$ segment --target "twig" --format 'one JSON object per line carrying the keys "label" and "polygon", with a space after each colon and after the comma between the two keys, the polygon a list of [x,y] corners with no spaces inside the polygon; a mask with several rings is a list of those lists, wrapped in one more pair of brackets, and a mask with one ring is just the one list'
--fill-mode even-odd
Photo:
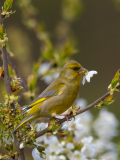
{"label": "twig", "polygon": [[[7,92],[7,94],[11,95],[11,91],[10,78],[8,70],[8,64],[7,57],[6,46],[5,46],[1,49],[2,53],[3,62],[4,74],[4,81],[6,86]],[[24,151],[23,149],[19,149],[19,141],[17,139],[15,134],[13,134],[15,142],[16,147],[19,154],[18,155],[18,160],[25,160]],[[2,26],[4,19],[1,14],[2,10],[1,9],[2,8],[0,4],[0,26],[1,24]],[[11,105],[10,106],[11,109],[15,109],[15,105],[13,104]]]}
{"label": "twig", "polygon": [[[8,70],[7,53],[6,55],[6,46],[5,46],[1,49],[2,53],[3,62],[4,74],[4,80],[7,92],[8,95],[11,95],[11,89],[10,82],[10,78]],[[0,25],[2,25],[4,20],[4,18],[1,14],[1,8],[2,8],[0,3]],[[15,108],[14,104],[11,104],[10,107],[11,109],[15,109]]]}
{"label": "twig", "polygon": [[2,49],[2,56],[3,60],[4,74],[4,79],[7,91],[8,95],[9,94],[10,96],[11,92],[10,79],[8,69],[7,55],[6,52],[6,47],[5,45]]}
{"label": "twig", "polygon": [[22,84],[23,88],[25,91],[29,91],[28,87],[26,83],[21,76],[18,71],[14,60],[12,57],[11,58],[8,52],[7,55],[8,63],[12,68],[12,70],[13,68],[18,78],[20,78],[22,80]]}
{"label": "twig", "polygon": [[18,160],[25,160],[24,149],[25,148],[21,149],[19,148],[19,144],[20,144],[14,132],[13,134],[15,143],[17,151],[18,151]]}
{"label": "twig", "polygon": [[[86,107],[82,109],[80,109],[80,110],[76,112],[76,116],[92,108],[103,100],[110,95],[110,91],[108,91],[108,92],[94,102]],[[43,135],[48,132],[49,132],[49,129],[47,128],[41,131],[37,132],[35,138],[37,138]],[[67,122],[66,118],[64,118],[59,121],[57,122],[60,124],[64,123],[66,120]],[[75,117],[72,115],[74,114],[70,114],[69,116],[68,114],[68,119]],[[120,83],[117,87],[117,89],[120,89]]]}

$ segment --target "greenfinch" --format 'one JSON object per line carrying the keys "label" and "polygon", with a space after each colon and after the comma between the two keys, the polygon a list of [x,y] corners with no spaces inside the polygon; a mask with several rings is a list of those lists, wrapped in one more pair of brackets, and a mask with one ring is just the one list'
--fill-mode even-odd
{"label": "greenfinch", "polygon": [[12,131],[14,132],[21,126],[25,123],[34,119],[42,117],[43,118],[50,118],[54,113],[57,115],[59,115],[66,111],[67,109],[71,107],[75,100],[78,94],[80,84],[80,80],[82,73],[86,72],[87,70],[84,68],[77,62],[73,60],[72,60],[70,61],[69,61],[65,64],[60,73],[58,78],[57,78],[40,94],[36,99],[32,101],[26,109],[26,110],[30,109],[29,110],[26,115],[16,128]]}

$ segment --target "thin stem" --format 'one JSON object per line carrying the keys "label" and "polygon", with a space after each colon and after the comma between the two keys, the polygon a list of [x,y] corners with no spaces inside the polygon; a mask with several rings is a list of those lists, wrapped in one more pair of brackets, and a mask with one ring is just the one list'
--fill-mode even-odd
{"label": "thin stem", "polygon": [[11,92],[10,79],[8,69],[8,65],[6,51],[6,47],[5,45],[2,49],[2,56],[3,60],[4,74],[4,79],[7,91],[8,95],[9,94],[10,96]]}

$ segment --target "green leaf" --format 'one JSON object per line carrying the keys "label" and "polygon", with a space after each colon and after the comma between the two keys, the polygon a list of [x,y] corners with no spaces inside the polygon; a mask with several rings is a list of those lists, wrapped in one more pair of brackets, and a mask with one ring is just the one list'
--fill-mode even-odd
{"label": "green leaf", "polygon": [[3,48],[8,40],[7,35],[5,30],[5,33],[3,29],[3,25],[4,24],[0,25],[0,44]]}
{"label": "green leaf", "polygon": [[43,59],[39,58],[38,62],[33,65],[33,73],[35,73],[36,74],[38,70],[39,69],[42,62],[42,60]]}
{"label": "green leaf", "polygon": [[0,25],[0,39],[3,39],[3,35],[4,33],[3,29],[3,25],[4,24]]}
{"label": "green leaf", "polygon": [[13,0],[6,0],[4,3],[4,11],[8,11],[12,6]]}
{"label": "green leaf", "polygon": [[13,70],[11,66],[10,67],[8,64],[9,74],[11,78],[16,75],[14,70]]}
{"label": "green leaf", "polygon": [[95,104],[95,108],[101,109],[101,107],[103,103],[103,101],[102,101],[96,105]]}
{"label": "green leaf", "polygon": [[119,74],[120,70],[120,68],[116,73],[113,79],[112,78],[111,87],[114,88],[115,88],[118,83],[120,80],[120,72]]}
{"label": "green leaf", "polygon": [[37,81],[37,76],[33,75],[30,75],[27,80],[29,89],[31,92],[33,91],[36,85]]}
{"label": "green leaf", "polygon": [[3,92],[4,97],[5,101],[5,104],[10,104],[8,105],[12,104],[12,103],[17,101],[19,97],[20,96],[15,96],[13,92],[11,95],[6,94],[8,93]]}
{"label": "green leaf", "polygon": [[104,106],[112,104],[115,100],[111,100],[109,101],[103,102],[102,106]]}
{"label": "green leaf", "polygon": [[59,128],[60,128],[60,124],[56,123],[55,118],[54,117],[50,119],[50,124],[48,128],[50,130],[48,131],[55,132],[57,133]]}
{"label": "green leaf", "polygon": [[109,95],[105,100],[105,102],[110,101],[113,97],[113,95]]}
{"label": "green leaf", "polygon": [[55,59],[54,58],[54,52],[53,47],[51,42],[47,40],[46,42],[46,46],[43,52],[42,51],[43,58],[51,60]]}

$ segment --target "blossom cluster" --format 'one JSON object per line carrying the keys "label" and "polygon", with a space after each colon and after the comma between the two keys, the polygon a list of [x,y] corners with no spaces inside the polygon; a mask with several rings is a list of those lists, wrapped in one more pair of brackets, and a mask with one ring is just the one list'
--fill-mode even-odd
{"label": "blossom cluster", "polygon": [[[64,132],[58,135],[43,135],[43,136],[36,139],[36,144],[39,146],[43,146],[45,147],[45,151],[46,157],[40,157],[40,154],[36,148],[33,149],[32,154],[34,160],[44,160],[42,159],[51,160],[100,160],[118,160],[118,155],[117,148],[116,144],[112,141],[113,138],[118,135],[118,131],[117,129],[118,125],[118,121],[114,115],[115,114],[111,113],[106,109],[101,109],[98,116],[95,119],[89,110],[75,117],[75,120],[68,121],[63,124],[62,128]],[[83,107],[86,106],[86,100],[82,99],[78,99],[77,102],[78,105]],[[37,132],[46,127],[44,123],[40,124],[37,124]]]}

